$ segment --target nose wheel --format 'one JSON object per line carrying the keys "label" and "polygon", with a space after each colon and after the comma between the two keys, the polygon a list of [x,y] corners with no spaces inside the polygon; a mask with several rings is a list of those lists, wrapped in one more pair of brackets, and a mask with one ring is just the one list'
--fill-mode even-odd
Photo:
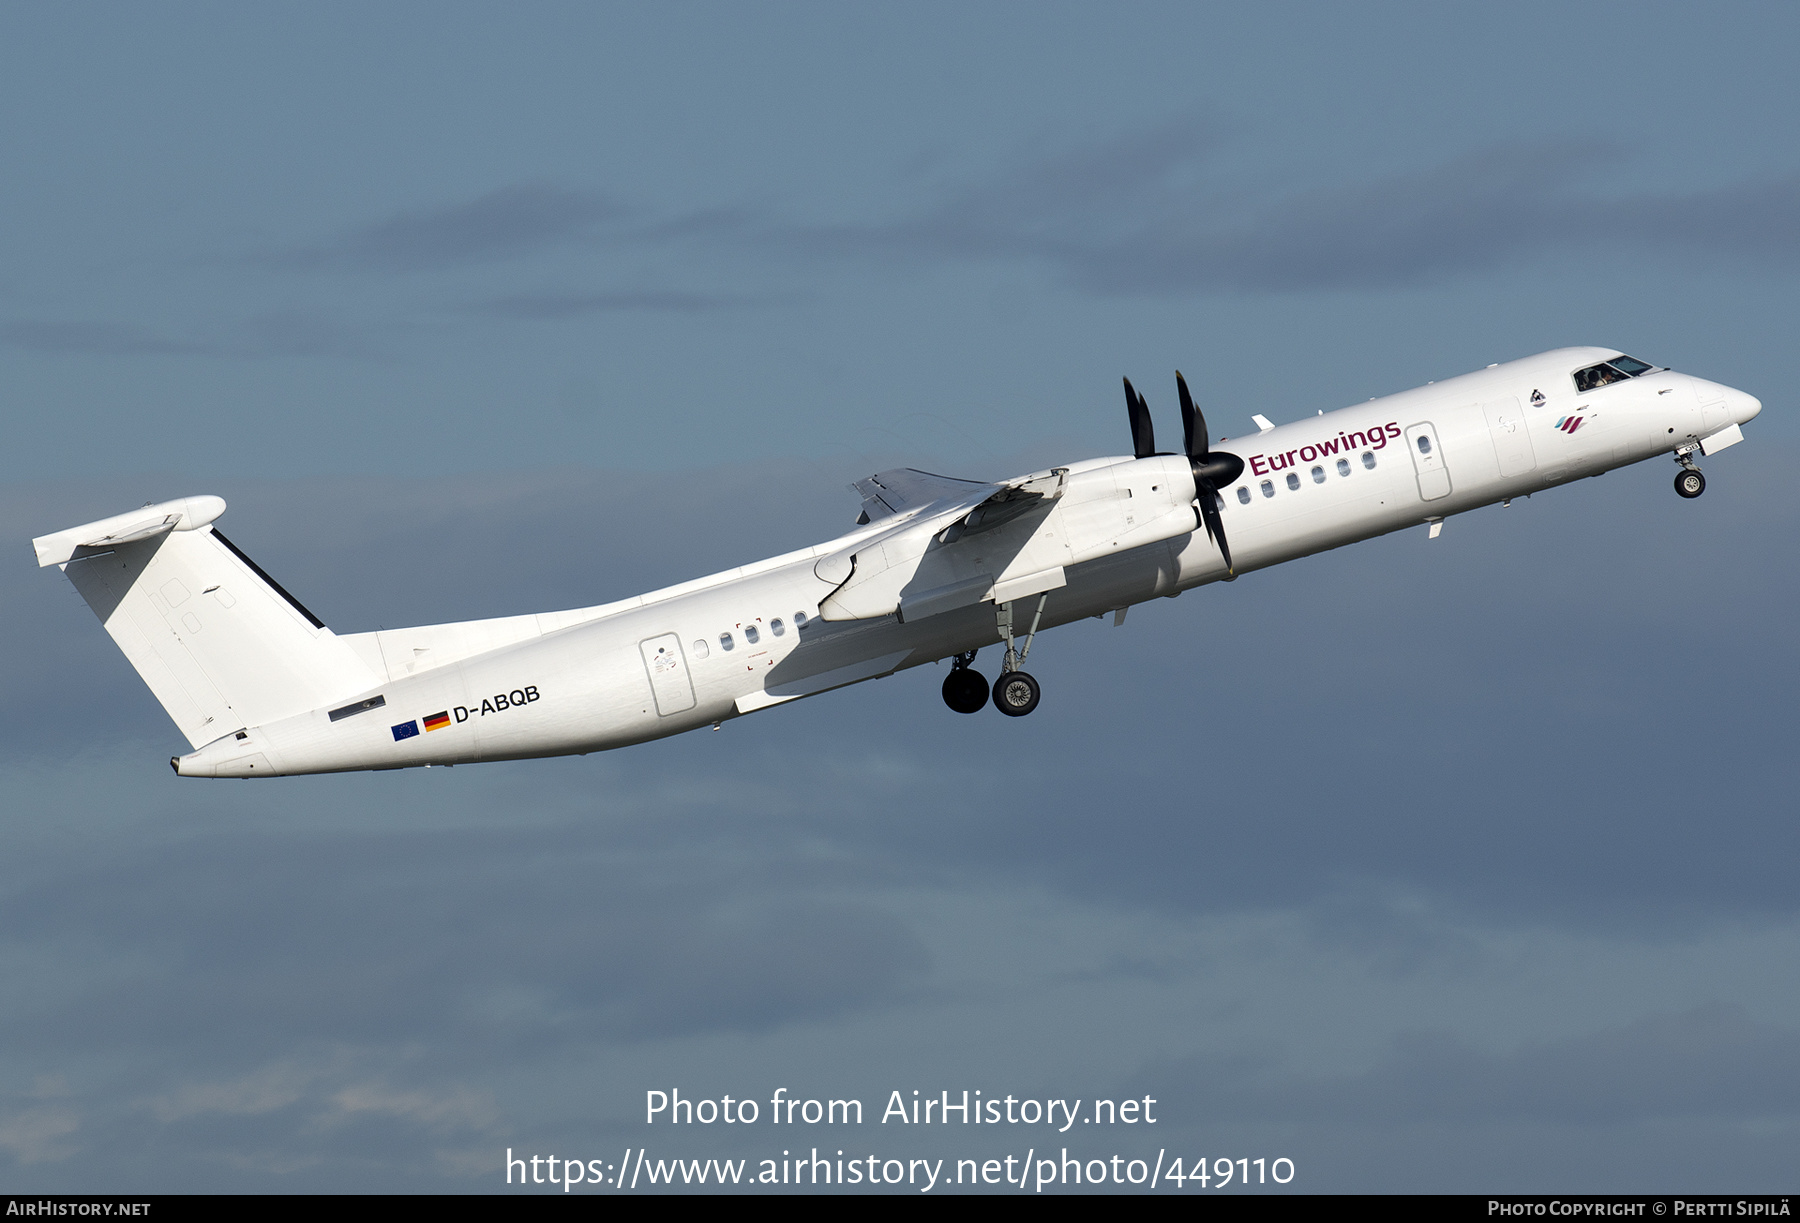
{"label": "nose wheel", "polygon": [[1692,455],[1697,446],[1693,444],[1678,447],[1672,456],[1681,468],[1674,480],[1674,487],[1677,494],[1685,499],[1697,498],[1704,492],[1706,484],[1705,477],[1692,460]]}

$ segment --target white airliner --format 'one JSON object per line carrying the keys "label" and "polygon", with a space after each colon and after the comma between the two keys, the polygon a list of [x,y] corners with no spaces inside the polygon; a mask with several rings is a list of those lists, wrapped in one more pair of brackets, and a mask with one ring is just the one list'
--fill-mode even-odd
{"label": "white airliner", "polygon": [[[1039,703],[1039,684],[1021,669],[1038,631],[1181,591],[1408,527],[1426,525],[1434,538],[1447,517],[1668,453],[1677,461],[1676,492],[1692,499],[1705,489],[1692,457],[1733,445],[1762,404],[1746,393],[1603,349],[1568,347],[1279,426],[1253,416],[1262,432],[1209,446],[1205,423],[1178,374],[1185,452],[1157,453],[1146,401],[1125,383],[1135,455],[1095,458],[990,484],[894,469],[854,484],[864,503],[855,530],[830,542],[619,602],[568,611],[337,636],[214,527],[226,503],[210,495],[165,502],[33,540],[40,566],[60,566],[195,749],[170,761],[178,775],[239,778],[466,763],[593,752],[660,738],[930,662],[954,659],[942,691],[951,710],[974,714],[991,700],[1003,715],[1025,716]],[[1005,646],[1001,673],[991,686],[970,664],[983,646]]]}

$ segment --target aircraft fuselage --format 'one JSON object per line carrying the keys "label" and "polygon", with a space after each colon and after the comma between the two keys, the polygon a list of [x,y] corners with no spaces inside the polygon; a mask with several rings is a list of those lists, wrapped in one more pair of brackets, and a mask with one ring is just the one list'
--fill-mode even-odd
{"label": "aircraft fuselage", "polygon": [[[614,604],[571,612],[344,636],[379,683],[335,710],[316,709],[232,732],[173,762],[183,776],[255,776],[452,764],[603,751],[712,725],[768,706],[999,644],[998,612],[1008,606],[1019,637],[1035,611],[1044,630],[1234,576],[1193,515],[1193,483],[1170,491],[1171,459],[1091,459],[1033,475],[1056,483],[1065,513],[1017,529],[1008,549],[1048,548],[1050,579],[1011,582],[982,556],[979,538],[926,530],[932,507],[916,508],[923,559],[897,544],[909,514],[891,515],[825,544]],[[1220,442],[1213,448],[1241,456],[1245,471],[1219,494],[1236,576],[1587,477],[1735,433],[1762,405],[1743,392],[1665,369],[1578,391],[1574,371],[1618,356],[1611,350],[1564,348]],[[855,584],[885,562],[900,566],[889,593],[873,577]],[[930,592],[917,591],[933,558],[946,567]],[[1134,529],[1163,536],[1132,545]],[[1171,529],[1170,503],[1188,514]]]}

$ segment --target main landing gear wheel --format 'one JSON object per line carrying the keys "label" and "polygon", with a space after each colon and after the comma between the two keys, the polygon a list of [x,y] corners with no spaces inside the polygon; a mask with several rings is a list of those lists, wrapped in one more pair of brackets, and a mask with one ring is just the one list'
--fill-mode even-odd
{"label": "main landing gear wheel", "polygon": [[1031,675],[1018,671],[1009,671],[999,676],[993,686],[993,698],[995,706],[1001,713],[1013,717],[1023,717],[1037,708],[1041,695],[1038,683]]}
{"label": "main landing gear wheel", "polygon": [[964,714],[974,714],[986,706],[989,694],[988,685],[984,676],[964,666],[958,666],[947,675],[942,687],[942,695],[947,706],[953,711]]}
{"label": "main landing gear wheel", "polygon": [[1699,497],[1705,491],[1705,477],[1698,469],[1689,468],[1679,472],[1674,481],[1675,492],[1683,498],[1690,499]]}

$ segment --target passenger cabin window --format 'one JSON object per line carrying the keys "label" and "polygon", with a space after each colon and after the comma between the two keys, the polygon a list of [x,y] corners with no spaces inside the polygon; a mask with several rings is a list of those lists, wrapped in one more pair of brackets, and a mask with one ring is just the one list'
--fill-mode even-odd
{"label": "passenger cabin window", "polygon": [[720,645],[722,650],[728,652],[734,649],[735,644],[733,636],[730,632],[725,632],[720,635],[719,639]]}
{"label": "passenger cabin window", "polygon": [[793,618],[796,630],[804,628],[808,621],[807,615],[803,612],[796,611]]}
{"label": "passenger cabin window", "polygon": [[1421,435],[1416,439],[1418,448],[1421,454],[1429,455],[1432,451],[1431,440],[1429,436],[1425,435]]}
{"label": "passenger cabin window", "polygon": [[759,643],[759,631],[755,625],[746,625],[744,628],[744,633],[747,643],[754,645]]}
{"label": "passenger cabin window", "polygon": [[1263,480],[1260,485],[1261,493],[1267,498],[1272,498],[1275,494],[1274,484],[1268,480]]}
{"label": "passenger cabin window", "polygon": [[770,624],[770,629],[774,636],[779,637],[785,635],[785,626],[783,620],[779,618],[774,618]]}
{"label": "passenger cabin window", "polygon": [[695,657],[699,659],[706,659],[709,655],[709,647],[707,642],[703,638],[692,642],[692,651]]}
{"label": "passenger cabin window", "polygon": [[1579,370],[1573,375],[1578,392],[1587,392],[1615,382],[1653,372],[1658,368],[1634,358],[1622,355],[1609,361]]}
{"label": "passenger cabin window", "polygon": [[1310,473],[1315,483],[1324,483],[1326,478],[1324,469],[1320,466],[1314,466]]}
{"label": "passenger cabin window", "polygon": [[1361,457],[1363,465],[1367,469],[1373,470],[1377,464],[1376,457],[1372,451],[1364,451]]}
{"label": "passenger cabin window", "polygon": [[1237,497],[1240,503],[1244,505],[1249,505],[1252,499],[1248,486],[1240,486],[1237,490]]}
{"label": "passenger cabin window", "polygon": [[1351,474],[1351,466],[1347,459],[1339,458],[1336,464],[1338,474],[1342,477],[1346,477]]}
{"label": "passenger cabin window", "polygon": [[1288,488],[1292,491],[1298,491],[1301,485],[1299,477],[1297,473],[1290,472],[1286,477],[1286,483]]}

